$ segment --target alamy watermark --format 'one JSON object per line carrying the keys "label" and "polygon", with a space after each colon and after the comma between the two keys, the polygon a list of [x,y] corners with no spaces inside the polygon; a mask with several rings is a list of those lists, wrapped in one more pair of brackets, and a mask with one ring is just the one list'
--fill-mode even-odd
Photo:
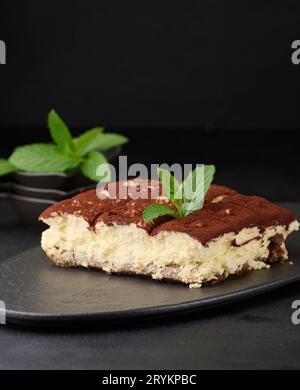
{"label": "alamy watermark", "polygon": [[300,325],[300,300],[297,300],[293,301],[291,306],[292,310],[294,310],[291,317],[291,320],[294,325]]}
{"label": "alamy watermark", "polygon": [[[95,175],[100,178],[97,187],[97,195],[99,199],[104,199],[108,198],[113,199],[127,199],[128,195],[132,199],[150,199],[155,200],[165,196],[170,199],[171,196],[174,199],[179,200],[183,198],[183,193],[186,200],[191,200],[195,198],[197,194],[201,195],[204,191],[205,177],[203,164],[197,164],[193,171],[193,164],[186,164],[182,165],[177,163],[171,165],[165,164],[151,164],[150,170],[143,163],[138,163],[128,166],[127,156],[119,156],[118,181],[115,166],[108,164],[103,164],[99,165]],[[169,176],[160,177],[164,185],[163,192],[161,186],[158,185],[159,171],[168,171],[174,178],[174,179]],[[176,191],[174,189],[174,181],[175,179],[178,184]],[[195,203],[195,210],[202,206]]]}
{"label": "alamy watermark", "polygon": [[299,65],[300,63],[300,40],[294,40],[292,43],[291,47],[294,51],[292,53],[291,60],[294,65]]}
{"label": "alamy watermark", "polygon": [[4,41],[0,40],[0,64],[6,64],[6,45]]}
{"label": "alamy watermark", "polygon": [[5,325],[6,323],[6,306],[4,302],[0,300],[0,325]]}

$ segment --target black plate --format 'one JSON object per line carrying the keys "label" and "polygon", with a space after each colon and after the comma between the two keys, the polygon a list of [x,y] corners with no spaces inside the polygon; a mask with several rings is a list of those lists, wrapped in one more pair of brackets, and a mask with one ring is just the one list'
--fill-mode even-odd
{"label": "black plate", "polygon": [[134,277],[110,275],[101,272],[78,269],[61,268],[52,264],[42,252],[40,248],[35,248],[8,260],[0,264],[0,299],[5,302],[7,311],[7,322],[19,324],[46,326],[67,324],[68,326],[90,322],[100,321],[100,323],[122,321],[172,315],[186,312],[197,311],[216,306],[230,303],[270,291],[290,283],[300,280],[300,242],[297,232],[289,240],[290,257],[294,262],[294,266],[287,263],[273,265],[270,270],[252,271],[241,278],[228,280],[218,285],[196,289],[190,289],[183,285],[171,284]]}

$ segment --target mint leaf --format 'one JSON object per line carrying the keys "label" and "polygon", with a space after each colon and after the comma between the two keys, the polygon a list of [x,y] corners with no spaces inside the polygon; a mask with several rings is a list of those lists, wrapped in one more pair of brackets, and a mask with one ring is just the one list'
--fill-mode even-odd
{"label": "mint leaf", "polygon": [[68,128],[64,122],[57,113],[53,110],[49,113],[48,118],[48,125],[52,138],[56,144],[57,145],[64,151],[72,151],[74,150],[74,146],[72,136]]}
{"label": "mint leaf", "polygon": [[128,142],[128,138],[122,135],[114,133],[105,133],[97,136],[97,138],[95,141],[96,149],[100,151],[102,151],[110,149],[119,146]]}
{"label": "mint leaf", "polygon": [[[100,165],[104,164],[108,164],[108,163],[104,155],[96,151],[92,151],[88,153],[86,161],[81,165],[81,169],[84,175],[90,179],[94,181],[99,181],[104,178],[102,177],[97,176],[97,170]],[[106,176],[105,179],[107,182],[110,178]]]}
{"label": "mint leaf", "polygon": [[48,144],[33,144],[25,146],[16,148],[9,160],[11,164],[20,170],[28,172],[48,173],[53,172],[64,172],[75,168],[81,163],[82,159],[74,157],[69,157],[62,154],[57,146]]}
{"label": "mint leaf", "polygon": [[173,217],[177,217],[177,215],[175,211],[174,211],[166,205],[164,204],[153,203],[146,207],[143,213],[143,218],[145,222],[149,222],[161,216],[169,215]]}
{"label": "mint leaf", "polygon": [[101,145],[101,135],[105,128],[97,127],[87,131],[81,135],[77,138],[74,139],[75,152],[80,155],[83,156],[90,152],[90,151],[98,149],[99,145]]}
{"label": "mint leaf", "polygon": [[157,169],[157,170],[159,178],[162,184],[163,190],[165,195],[171,200],[177,199],[178,194],[180,189],[180,185],[174,177],[174,176],[170,174],[170,172],[164,169],[160,168]]}
{"label": "mint leaf", "polygon": [[160,168],[157,169],[157,170],[159,178],[162,184],[164,194],[167,196],[176,207],[178,211],[179,216],[183,216],[183,211],[181,201],[181,187],[178,182],[170,172],[164,169]]}
{"label": "mint leaf", "polygon": [[205,197],[214,178],[215,172],[216,170],[214,165],[204,165],[204,197]]}
{"label": "mint leaf", "polygon": [[[215,173],[215,169],[214,165],[201,165],[191,172],[183,183],[179,184],[173,176],[168,171],[158,167],[158,175],[163,187],[164,193],[170,200],[177,210],[177,213],[170,209],[167,205],[159,204],[152,204],[145,208],[143,216],[145,223],[162,215],[169,215],[178,218],[182,218],[203,207],[204,199],[213,179]],[[184,198],[184,202],[182,205],[182,192]]]}
{"label": "mint leaf", "polygon": [[0,159],[0,176],[4,176],[5,175],[16,171],[17,170],[9,161],[4,159]]}
{"label": "mint leaf", "polygon": [[215,169],[214,165],[202,165],[195,168],[195,170],[190,173],[183,183],[184,206],[184,215],[188,215],[199,209],[203,208],[204,199],[213,179],[215,173]]}

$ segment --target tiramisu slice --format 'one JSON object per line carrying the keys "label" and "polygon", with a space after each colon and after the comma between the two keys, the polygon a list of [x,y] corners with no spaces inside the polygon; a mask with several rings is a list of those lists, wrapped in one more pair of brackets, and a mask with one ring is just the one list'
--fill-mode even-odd
{"label": "tiramisu slice", "polygon": [[[182,282],[192,287],[199,287],[204,284],[216,283],[232,275],[238,275],[247,270],[269,268],[269,263],[288,260],[288,256],[285,246],[285,241],[288,235],[299,228],[299,224],[289,211],[257,196],[245,196],[225,187],[212,185],[206,195],[204,207],[181,219],[173,219],[168,215],[149,222],[144,222],[143,213],[146,206],[154,202],[169,204],[169,200],[162,195],[159,182],[135,180],[121,182],[120,185],[129,189],[127,199],[112,199],[108,191],[103,189],[104,195],[99,200],[95,190],[82,193],[71,199],[60,202],[46,210],[39,218],[50,226],[42,235],[42,247],[46,253],[57,265],[95,268],[111,273],[144,275],[155,279]],[[155,185],[160,189],[157,198],[153,200],[142,199],[144,196],[130,195],[130,188],[140,187],[140,193],[150,191]]]}

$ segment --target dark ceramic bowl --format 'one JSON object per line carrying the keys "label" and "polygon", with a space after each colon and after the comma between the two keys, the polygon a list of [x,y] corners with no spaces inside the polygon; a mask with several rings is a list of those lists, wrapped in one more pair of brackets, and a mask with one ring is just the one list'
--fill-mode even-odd
{"label": "dark ceramic bowl", "polygon": [[91,184],[91,181],[83,176],[81,172],[77,171],[71,174],[57,173],[35,173],[21,172],[17,172],[13,174],[14,182],[26,187],[33,188],[51,190],[51,189],[62,190],[67,191],[71,189]]}
{"label": "dark ceramic bowl", "polygon": [[[34,227],[42,227],[42,223],[38,221],[39,215],[48,207],[59,201],[76,195],[82,190],[90,189],[95,187],[95,183],[84,177],[81,172],[77,171],[70,174],[58,173],[33,173],[19,172],[0,178],[0,200],[10,200],[23,221],[27,224]],[[118,147],[105,152],[107,160],[111,161],[117,157],[121,151],[121,147]]]}
{"label": "dark ceramic bowl", "polygon": [[[46,198],[47,192],[44,193],[45,197],[36,197],[20,195],[16,193],[12,192],[0,192],[0,200],[10,200],[14,206],[15,209],[23,221],[28,225],[34,227],[41,228],[45,225],[38,220],[39,215],[47,208],[54,204],[60,200],[66,199],[79,193],[83,190],[94,188],[94,186],[92,187],[82,188],[73,190],[67,193],[61,191],[53,191],[57,197],[59,192],[60,198],[54,199],[50,199]],[[43,190],[39,190],[41,195]]]}
{"label": "dark ceramic bowl", "polygon": [[0,193],[2,192],[12,194],[33,198],[44,199],[49,200],[58,201],[69,198],[78,194],[81,190],[85,190],[95,188],[95,184],[74,189],[67,191],[53,189],[49,189],[30,187],[14,183],[6,183],[3,185],[0,184]]}
{"label": "dark ceramic bowl", "polygon": [[8,194],[9,198],[14,206],[17,212],[23,221],[25,223],[35,228],[42,229],[46,227],[42,222],[38,220],[39,215],[47,208],[56,203],[54,200],[50,200],[35,198],[28,197],[12,194]]}

